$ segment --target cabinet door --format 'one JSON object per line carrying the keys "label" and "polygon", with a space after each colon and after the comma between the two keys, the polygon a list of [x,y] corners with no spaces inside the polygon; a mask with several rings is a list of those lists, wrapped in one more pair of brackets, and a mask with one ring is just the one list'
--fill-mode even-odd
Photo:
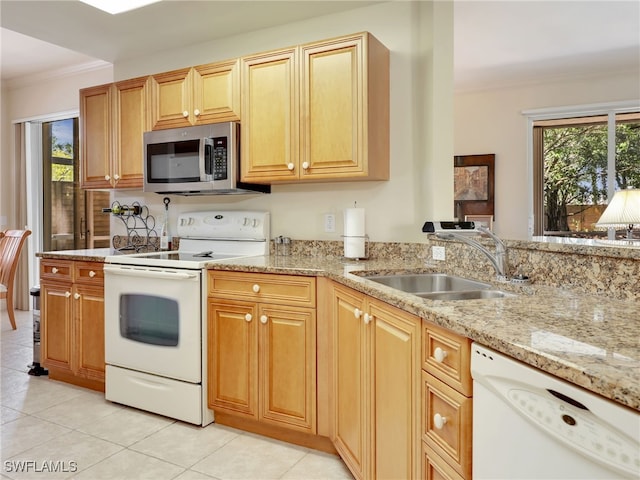
{"label": "cabinet door", "polygon": [[316,355],[315,310],[302,308],[261,305],[259,311],[260,318],[259,335],[260,367],[259,377],[260,393],[260,419],[311,433],[316,433],[315,413],[316,409]]}
{"label": "cabinet door", "polygon": [[421,448],[419,423],[420,415],[420,393],[421,365],[420,360],[421,344],[420,339],[421,319],[386,304],[372,299],[369,303],[368,310],[373,317],[372,347],[371,351],[373,366],[372,379],[374,406],[372,431],[374,436],[375,468],[375,478],[382,479],[401,478],[405,479],[418,478],[420,474]]}
{"label": "cabinet door", "polygon": [[369,329],[363,322],[364,296],[338,285],[334,285],[333,302],[334,388],[335,416],[334,433],[335,437],[334,444],[340,455],[356,478],[370,478],[369,465],[372,446],[368,440],[370,436],[370,427],[368,419],[370,418],[369,359],[366,353],[366,348]]}
{"label": "cabinet door", "polygon": [[193,86],[193,70],[189,68],[153,75],[152,79],[152,129],[178,128],[192,125],[193,121],[192,90]]}
{"label": "cabinet door", "polygon": [[150,130],[150,123],[148,111],[150,90],[150,77],[144,77],[116,83],[114,89],[114,145],[112,175],[115,186],[125,188],[142,188],[143,180],[143,132]]}
{"label": "cabinet door", "polygon": [[113,88],[112,83],[80,90],[80,130],[81,156],[81,188],[89,189],[96,188],[111,188],[111,174],[112,130],[112,104]]}
{"label": "cabinet door", "polygon": [[241,175],[243,181],[261,183],[267,183],[274,180],[294,180],[299,177],[298,166],[298,132],[299,116],[296,74],[296,48],[242,58],[242,102]]}
{"label": "cabinet door", "polygon": [[193,89],[194,120],[196,124],[205,124],[226,121],[240,120],[240,82],[239,59],[194,67]]}
{"label": "cabinet door", "polygon": [[73,354],[74,364],[73,369],[76,374],[85,378],[104,381],[105,364],[104,341],[104,292],[102,287],[75,285],[73,291],[74,331]]}
{"label": "cabinet door", "polygon": [[254,418],[258,417],[257,399],[258,345],[257,325],[259,321],[257,314],[257,306],[253,304],[233,301],[225,302],[209,300],[208,305],[208,406],[213,409],[242,414]]}
{"label": "cabinet door", "polygon": [[41,282],[41,341],[43,365],[50,368],[54,368],[71,373],[72,369],[72,310],[71,295],[72,285],[68,283]]}

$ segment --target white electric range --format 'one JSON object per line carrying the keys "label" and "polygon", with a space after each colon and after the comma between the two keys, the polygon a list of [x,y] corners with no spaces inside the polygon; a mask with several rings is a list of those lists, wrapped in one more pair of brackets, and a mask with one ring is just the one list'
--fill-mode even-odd
{"label": "white electric range", "polygon": [[207,408],[206,367],[207,336],[206,313],[206,265],[216,261],[269,254],[270,213],[258,211],[205,211],[179,214],[177,234],[180,238],[178,251],[107,256],[105,260],[105,323],[106,399],[188,422],[205,426],[213,421],[213,412]]}

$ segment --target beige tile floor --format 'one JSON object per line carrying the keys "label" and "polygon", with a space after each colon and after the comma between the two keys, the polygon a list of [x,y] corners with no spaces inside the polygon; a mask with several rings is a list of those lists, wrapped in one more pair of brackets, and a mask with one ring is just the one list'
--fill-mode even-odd
{"label": "beige tile floor", "polygon": [[0,446],[1,468],[0,479],[124,479],[167,479],[186,480],[209,479],[353,479],[339,457],[214,424],[202,428],[106,401],[102,394],[41,377],[29,376],[27,366],[33,359],[31,312],[17,312],[17,331],[11,330],[6,311],[0,313],[1,328],[0,357],[0,422],[1,435]]}

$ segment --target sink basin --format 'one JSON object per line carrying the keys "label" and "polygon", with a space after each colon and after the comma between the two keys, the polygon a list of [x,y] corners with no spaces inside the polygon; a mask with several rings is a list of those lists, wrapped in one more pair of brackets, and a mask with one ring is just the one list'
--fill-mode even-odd
{"label": "sink basin", "polygon": [[424,273],[420,274],[409,274],[364,276],[363,278],[400,290],[407,293],[422,294],[430,294],[436,292],[444,292],[477,291],[491,288],[491,284],[488,284],[451,275],[435,273]]}
{"label": "sink basin", "polygon": [[510,297],[516,296],[513,294],[497,290],[471,290],[467,291],[455,291],[443,292],[421,293],[415,294],[420,297],[435,300],[462,300],[485,299],[490,299]]}
{"label": "sink basin", "polygon": [[419,274],[377,275],[362,277],[364,278],[422,298],[436,300],[459,300],[492,299],[515,296],[513,294],[493,289],[490,284],[451,275],[439,273],[423,273]]}

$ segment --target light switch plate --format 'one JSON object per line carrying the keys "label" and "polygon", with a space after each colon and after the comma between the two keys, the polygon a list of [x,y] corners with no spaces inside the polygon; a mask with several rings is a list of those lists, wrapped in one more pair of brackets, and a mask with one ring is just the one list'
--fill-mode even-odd
{"label": "light switch plate", "polygon": [[443,246],[432,246],[432,258],[435,260],[445,261],[445,247]]}
{"label": "light switch plate", "polygon": [[325,220],[324,228],[325,232],[331,232],[329,233],[335,232],[335,215],[333,214],[325,214],[324,218]]}

